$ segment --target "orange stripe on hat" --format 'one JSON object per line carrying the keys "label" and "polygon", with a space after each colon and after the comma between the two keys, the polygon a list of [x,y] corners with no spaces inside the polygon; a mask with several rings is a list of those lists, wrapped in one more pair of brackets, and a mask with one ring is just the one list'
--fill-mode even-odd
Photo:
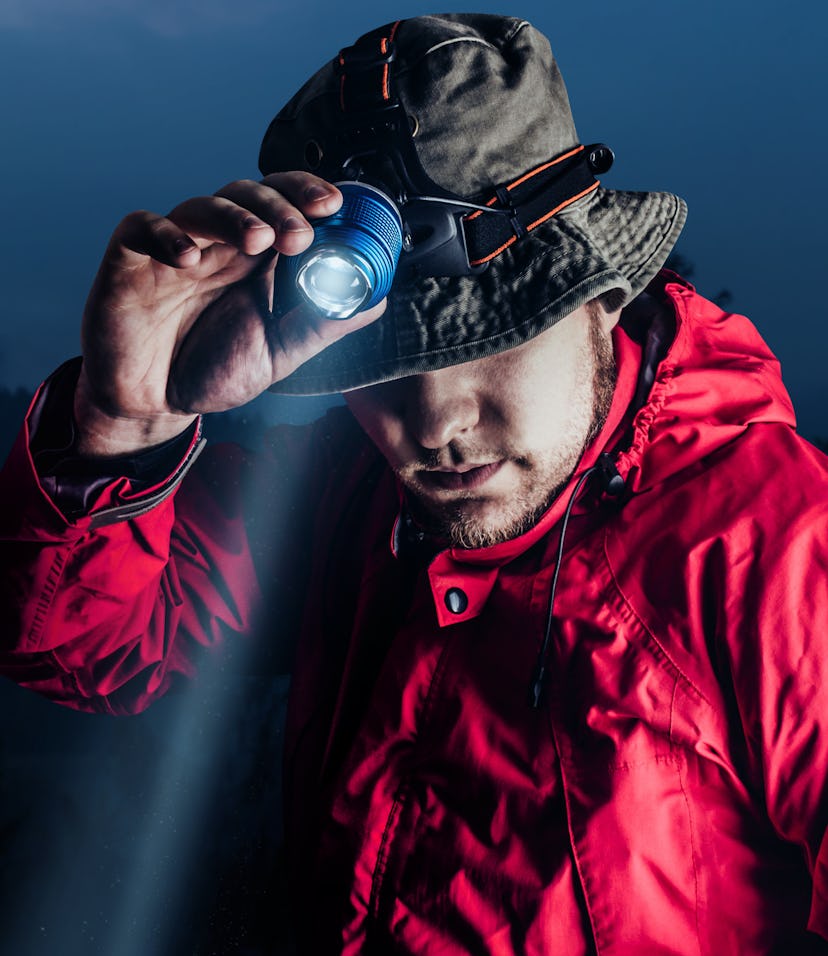
{"label": "orange stripe on hat", "polygon": [[[526,228],[527,233],[541,224],[563,209],[592,192],[600,185],[597,180],[594,183],[576,195],[571,197],[548,212],[541,217],[530,224]],[[518,236],[514,235],[512,237],[488,255],[470,262],[472,266],[480,265],[494,258],[506,249],[517,240]],[[477,211],[473,216],[480,215]],[[471,220],[472,216],[467,217]]]}
{"label": "orange stripe on hat", "polygon": [[[519,178],[508,185],[505,189],[510,190],[525,182],[534,176],[572,157],[585,149],[584,145],[579,145],[568,152],[549,161],[524,174]],[[483,214],[478,210],[466,217],[466,221],[470,221]],[[492,206],[498,201],[496,195],[486,202],[485,205]]]}

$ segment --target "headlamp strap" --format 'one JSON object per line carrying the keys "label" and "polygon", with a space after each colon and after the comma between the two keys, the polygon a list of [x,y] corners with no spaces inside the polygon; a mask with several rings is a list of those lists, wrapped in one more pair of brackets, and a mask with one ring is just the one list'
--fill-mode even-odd
{"label": "headlamp strap", "polygon": [[[482,266],[549,218],[598,188],[599,184],[593,173],[604,173],[612,165],[612,151],[604,145],[578,146],[525,173],[512,183],[498,187],[486,204],[508,215],[489,215],[477,210],[462,219],[469,265],[474,267]],[[340,79],[339,104],[343,113],[350,114],[351,122],[364,123],[373,137],[384,122],[391,131],[402,107],[394,86],[395,36],[402,21],[398,20],[361,36],[354,44],[341,50],[336,61],[336,69]],[[427,185],[429,195],[445,195],[445,191],[428,179],[410,142],[396,141],[396,148],[404,151],[403,163],[409,176],[418,172],[421,187]]]}
{"label": "headlamp strap", "polygon": [[340,106],[343,112],[366,111],[385,108],[396,105],[398,101],[393,85],[391,65],[396,55],[394,38],[401,21],[397,21],[361,36],[352,46],[342,49],[337,57],[336,68],[340,78]]}
{"label": "headlamp strap", "polygon": [[494,258],[520,238],[568,206],[597,189],[600,182],[592,175],[596,171],[606,171],[612,163],[612,151],[601,145],[587,147],[581,145],[535,168],[508,185],[499,187],[485,205],[506,211],[509,215],[497,216],[475,211],[463,219],[463,223],[470,266],[478,266]]}

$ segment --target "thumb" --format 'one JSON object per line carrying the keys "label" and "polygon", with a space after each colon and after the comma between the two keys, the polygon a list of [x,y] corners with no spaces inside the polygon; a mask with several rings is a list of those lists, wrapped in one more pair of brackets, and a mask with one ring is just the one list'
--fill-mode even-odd
{"label": "thumb", "polygon": [[303,303],[278,318],[273,318],[268,327],[268,344],[271,354],[273,383],[280,381],[292,373],[301,365],[328,347],[346,336],[375,322],[384,314],[388,300],[384,298],[369,310],[358,313],[350,319],[340,320],[321,317],[311,306]]}

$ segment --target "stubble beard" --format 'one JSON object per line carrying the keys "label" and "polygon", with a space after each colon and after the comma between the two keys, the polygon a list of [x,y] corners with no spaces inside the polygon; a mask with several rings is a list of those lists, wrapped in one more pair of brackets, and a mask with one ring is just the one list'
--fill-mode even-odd
{"label": "stubble beard", "polygon": [[[409,505],[414,518],[424,530],[450,546],[465,549],[489,547],[519,536],[532,528],[549,508],[568,482],[585,450],[602,429],[610,409],[616,381],[616,366],[611,341],[602,331],[597,303],[589,303],[590,332],[583,362],[584,378],[578,390],[582,398],[572,410],[571,426],[567,435],[541,458],[529,458],[512,449],[498,449],[496,454],[486,452],[490,458],[499,456],[509,462],[522,473],[518,486],[507,500],[500,502],[495,515],[483,517],[470,505],[476,500],[473,494],[457,499],[439,508],[422,496],[403,478],[408,490]],[[450,450],[458,459],[475,460],[480,454],[477,450],[459,447]],[[441,452],[437,451],[421,463],[423,467],[435,467]]]}

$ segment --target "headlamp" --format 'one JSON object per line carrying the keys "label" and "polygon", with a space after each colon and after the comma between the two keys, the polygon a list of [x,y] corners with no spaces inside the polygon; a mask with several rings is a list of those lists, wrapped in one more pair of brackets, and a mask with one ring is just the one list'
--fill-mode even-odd
{"label": "headlamp", "polygon": [[334,214],[314,222],[314,239],[310,247],[298,256],[282,257],[277,272],[277,297],[282,301],[289,298],[293,288],[323,316],[334,319],[346,319],[379,303],[390,291],[403,243],[403,223],[396,204],[380,190],[364,182],[338,182],[343,198],[342,207]]}
{"label": "headlamp", "polygon": [[335,68],[339,78],[336,104],[332,109],[333,123],[321,125],[315,109],[302,110],[286,119],[278,115],[267,132],[259,158],[263,174],[291,169],[304,168],[340,188],[344,201],[337,214],[313,222],[314,239],[309,249],[297,257],[280,256],[277,262],[274,309],[283,314],[303,299],[327,318],[346,319],[377,304],[389,292],[396,273],[401,284],[429,277],[475,276],[485,270],[491,260],[555,214],[598,188],[594,173],[607,171],[612,162],[612,151],[600,144],[575,147],[521,174],[515,181],[492,188],[492,195],[469,199],[451,192],[431,179],[423,167],[413,140],[419,124],[407,113],[395,90],[396,53],[392,38],[369,35],[339,53]]}

